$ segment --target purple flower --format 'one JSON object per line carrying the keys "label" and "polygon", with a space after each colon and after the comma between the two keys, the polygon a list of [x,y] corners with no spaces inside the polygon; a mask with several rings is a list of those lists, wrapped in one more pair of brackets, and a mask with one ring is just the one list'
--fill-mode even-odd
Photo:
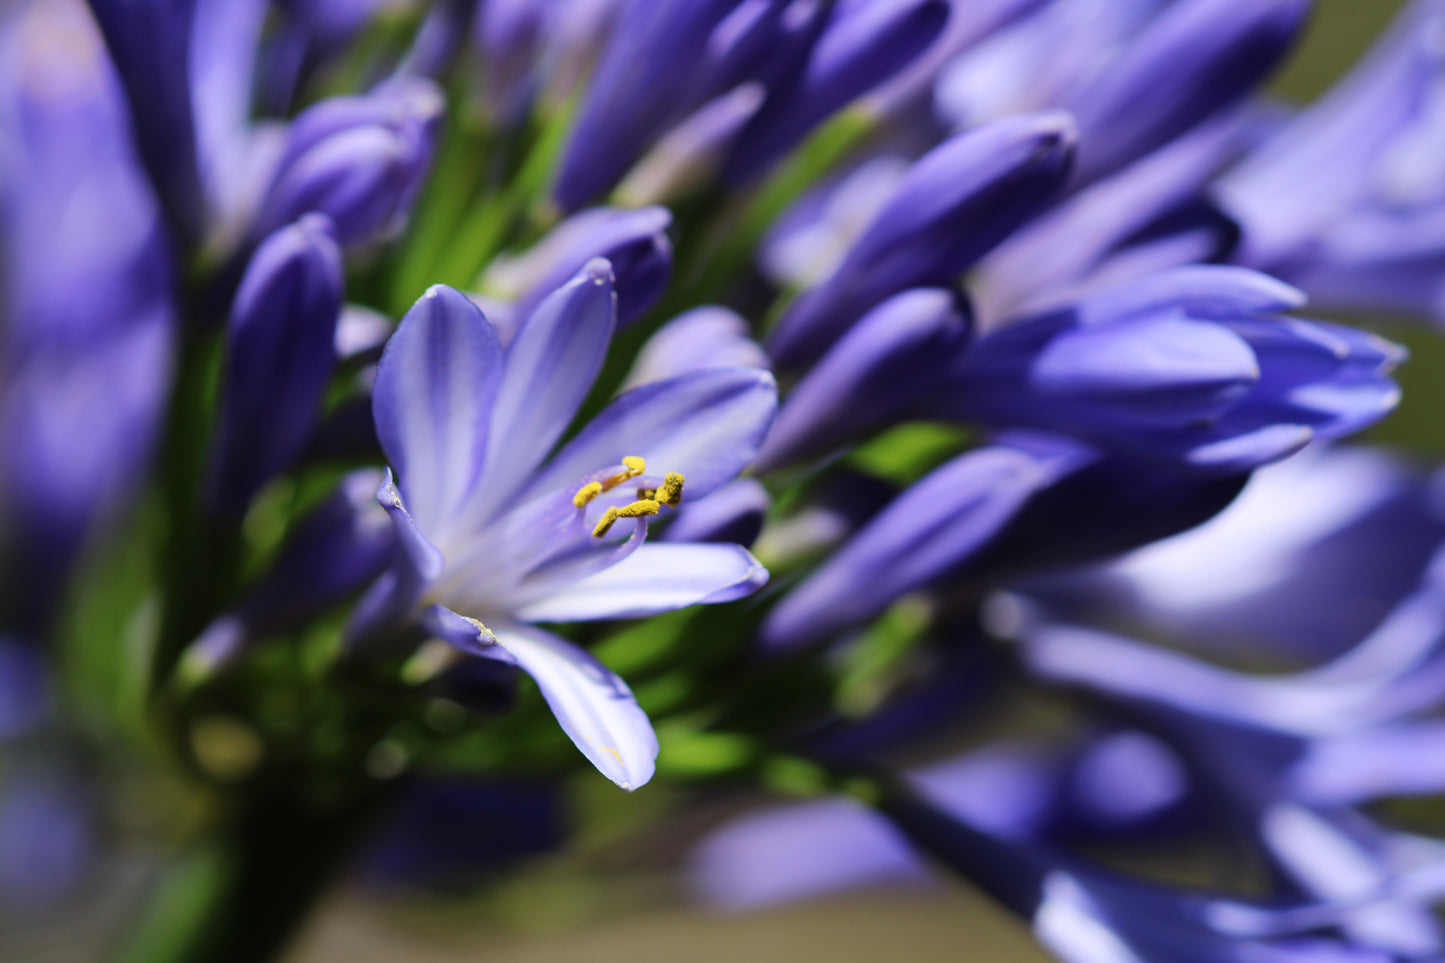
{"label": "purple flower", "polygon": [[424,629],[467,652],[515,663],[534,677],[562,726],[592,762],[619,785],[631,790],[650,779],[657,745],[650,726],[624,683],[581,648],[530,623],[633,617],[745,596],[763,584],[767,572],[744,550],[734,545],[644,544],[649,517],[726,484],[754,457],[776,405],[772,375],[752,367],[696,371],[625,392],[551,457],[547,457],[580,405],[604,358],[617,314],[607,262],[597,260],[540,303],[505,350],[475,304],[451,289],[435,286],[409,311],[383,353],[373,393],[378,437],[397,478],[378,494],[397,528],[398,558],[360,604],[352,630],[360,645],[371,644],[398,623],[420,620]]}
{"label": "purple flower", "polygon": [[626,381],[628,388],[690,372],[720,367],[745,367],[770,368],[770,360],[761,347],[751,339],[747,322],[731,310],[716,306],[702,306],[691,310],[669,321],[644,344]]}

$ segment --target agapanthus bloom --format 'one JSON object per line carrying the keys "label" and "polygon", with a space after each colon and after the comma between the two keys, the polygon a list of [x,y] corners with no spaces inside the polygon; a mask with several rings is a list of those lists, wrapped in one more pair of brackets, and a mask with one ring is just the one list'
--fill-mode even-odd
{"label": "agapanthus bloom", "polygon": [[644,544],[650,519],[692,497],[704,496],[736,475],[752,458],[774,414],[775,388],[771,375],[756,368],[715,368],[644,385],[620,396],[548,460],[548,453],[575,415],[602,363],[615,323],[617,309],[608,262],[597,260],[539,304],[505,350],[480,310],[455,290],[435,286],[403,319],[382,357],[373,392],[378,437],[396,475],[377,496],[395,523],[398,551],[394,564],[360,604],[353,632],[362,646],[400,621],[420,620],[426,630],[470,653],[512,661],[535,678],[561,724],[587,757],[623,788],[633,789],[651,778],[658,743],[626,685],[584,650],[530,623],[633,617],[745,596],[766,582],[767,573],[745,549],[734,545]]}

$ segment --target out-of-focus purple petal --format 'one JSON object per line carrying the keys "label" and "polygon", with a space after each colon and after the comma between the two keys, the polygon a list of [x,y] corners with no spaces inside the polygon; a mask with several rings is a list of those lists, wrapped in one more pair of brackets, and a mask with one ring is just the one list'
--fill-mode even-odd
{"label": "out-of-focus purple petal", "polygon": [[22,639],[0,636],[0,742],[21,735],[41,720],[47,711],[50,703],[49,683],[40,646]]}
{"label": "out-of-focus purple petal", "polygon": [[199,166],[212,216],[225,216],[234,210],[246,178],[245,166],[250,158],[250,120],[255,61],[268,4],[262,0],[196,0],[190,51],[191,102],[194,112]]}
{"label": "out-of-focus purple petal", "polygon": [[445,102],[436,86],[418,76],[392,80],[367,96],[334,99],[320,102],[298,117],[289,131],[287,143],[257,217],[256,231],[264,235],[312,210],[331,216],[343,247],[371,241],[393,228],[410,205],[431,162]]}
{"label": "out-of-focus purple petal", "polygon": [[7,909],[33,912],[50,902],[69,896],[82,883],[97,854],[96,827],[84,786],[57,774],[11,771],[0,795],[0,905]]}
{"label": "out-of-focus purple petal", "polygon": [[1382,182],[1376,171],[1397,134],[1419,120],[1427,103],[1426,97],[1445,60],[1439,41],[1445,10],[1436,0],[1421,0],[1408,6],[1370,53],[1348,77],[1290,123],[1248,159],[1222,179],[1218,191],[1227,210],[1245,225],[1243,263],[1274,270],[1286,265],[1350,211],[1369,201]]}
{"label": "out-of-focus purple petal", "polygon": [[724,176],[736,184],[757,177],[831,113],[899,72],[929,47],[942,32],[950,11],[945,0],[844,0],[835,7],[797,75],[774,83],[765,102],[742,129],[724,166]]}
{"label": "out-of-focus purple petal", "polygon": [[705,498],[684,503],[678,510],[675,518],[664,531],[661,540],[665,542],[704,543],[724,542],[747,546],[752,544],[761,529],[764,517],[772,502],[765,487],[755,479],[744,477],[724,485]]}
{"label": "out-of-focus purple petal", "polygon": [[197,0],[91,0],[89,5],[104,36],[111,59],[121,79],[135,131],[135,144],[171,223],[187,240],[199,238],[204,210],[200,172],[196,151],[196,126],[192,111],[189,50]]}
{"label": "out-of-focus purple petal", "polygon": [[479,309],[462,294],[443,285],[434,286],[406,313],[382,354],[373,391],[373,408],[378,437],[419,528],[431,538],[445,531],[448,522],[470,497],[484,466],[490,422],[503,373],[503,353],[494,331]]}
{"label": "out-of-focus purple petal", "polygon": [[342,260],[331,223],[324,215],[313,214],[271,236],[254,253],[233,303],[227,331],[227,356],[211,487],[214,510],[239,518],[258,487],[288,464],[305,443],[317,419],[322,396],[333,367],[335,330],[342,301]]}
{"label": "out-of-focus purple petal", "polygon": [[618,186],[615,195],[619,202],[629,206],[641,206],[668,202],[698,187],[713,175],[722,162],[725,150],[737,137],[746,124],[755,116],[765,100],[765,90],[759,83],[741,85],[705,104],[666,133],[648,153],[641,158]]}
{"label": "out-of-focus purple petal", "polygon": [[946,574],[989,544],[1033,493],[1057,479],[1076,462],[1072,456],[1047,457],[1006,446],[974,450],[949,462],[909,488],[776,606],[761,630],[763,645],[778,649],[805,645],[872,617],[902,595]]}
{"label": "out-of-focus purple petal", "polygon": [[700,370],[729,367],[749,367],[768,369],[771,365],[766,353],[750,336],[748,324],[743,318],[726,308],[708,305],[692,309],[665,324],[644,345],[624,385],[630,388]]}
{"label": "out-of-focus purple petal", "polygon": [[563,156],[554,195],[564,210],[575,210],[609,188],[641,151],[694,95],[697,65],[702,62],[713,28],[738,4],[739,0],[633,0],[624,8],[588,87]]}
{"label": "out-of-focus purple petal", "polygon": [[1310,0],[1262,0],[1243,7],[1231,0],[1178,0],[1163,10],[1109,68],[1063,103],[1076,116],[1082,134],[1078,176],[1085,181],[1123,166],[1239,100],[1270,72],[1298,36],[1310,7]]}
{"label": "out-of-focus purple petal", "polygon": [[830,278],[802,295],[780,321],[767,347],[780,365],[798,366],[815,360],[862,314],[892,294],[913,286],[945,286],[1045,205],[1068,171],[1073,139],[1072,122],[1062,114],[1049,114],[1005,120],[952,138],[919,159],[904,176],[893,195]]}
{"label": "out-of-focus purple petal", "polygon": [[531,249],[521,255],[496,259],[489,267],[481,282],[489,293],[516,301],[515,316],[519,321],[527,317],[543,299],[585,267],[593,258],[602,257],[610,261],[618,300],[617,323],[623,326],[641,316],[663,293],[672,270],[672,246],[665,233],[671,224],[671,213],[660,206],[634,210],[599,208],[586,210],[559,224]]}
{"label": "out-of-focus purple petal", "polygon": [[643,545],[619,563],[573,583],[549,596],[523,605],[515,615],[529,621],[559,622],[640,617],[683,608],[695,604],[710,604],[731,601],[750,595],[767,583],[768,571],[745,549],[738,545],[673,543]]}
{"label": "out-of-focus purple petal", "polygon": [[1217,518],[1196,530],[1146,547],[1096,571],[1068,573],[1029,585],[1029,589],[1089,621],[1120,617],[1187,645],[1234,653],[1244,647],[1304,655],[1315,661],[1337,654],[1369,634],[1415,586],[1445,532],[1429,476],[1379,450],[1334,447],[1308,451],[1255,473],[1239,498]]}
{"label": "out-of-focus purple petal", "polygon": [[910,403],[933,388],[966,342],[971,328],[951,291],[925,288],[906,291],[887,299],[859,320],[797,384],[782,406],[758,456],[756,471],[764,472],[820,454],[848,438],[885,425],[900,416]]}
{"label": "out-of-focus purple petal", "polygon": [[736,476],[753,459],[772,421],[776,406],[776,383],[769,371],[747,368],[722,368],[698,371],[641,386],[621,395],[599,414],[549,462],[533,483],[538,490],[567,487],[600,466],[615,464],[624,456],[644,457],[652,473],[681,472],[685,477],[684,499],[703,496]]}

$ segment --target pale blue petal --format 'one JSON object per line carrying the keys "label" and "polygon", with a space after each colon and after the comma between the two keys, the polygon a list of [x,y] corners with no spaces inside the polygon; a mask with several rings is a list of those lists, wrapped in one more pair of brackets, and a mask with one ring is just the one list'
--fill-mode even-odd
{"label": "pale blue petal", "polygon": [[729,368],[698,371],[639,387],[618,397],[551,461],[533,483],[534,490],[562,488],[603,466],[615,464],[624,456],[643,456],[651,473],[681,472],[685,477],[684,499],[700,497],[735,477],[755,456],[776,410],[777,385],[770,372],[753,368]]}
{"label": "pale blue petal", "polygon": [[511,654],[517,665],[533,678],[564,731],[601,772],[625,790],[632,791],[651,780],[659,745],[650,723],[625,682],[589,653],[560,637],[531,626],[508,623],[495,626],[498,644]]}
{"label": "pale blue petal", "polygon": [[481,311],[461,293],[443,285],[435,285],[409,310],[383,351],[373,391],[373,410],[379,441],[396,474],[408,508],[421,531],[433,539],[444,529],[477,480],[484,463],[489,422],[502,373],[503,359],[501,344]]}
{"label": "pale blue petal", "polygon": [[548,296],[523,323],[506,352],[505,365],[492,416],[484,474],[468,513],[482,522],[519,489],[561,436],[588,392],[605,357],[617,314],[610,264],[603,258],[592,259],[576,276]]}
{"label": "pale blue petal", "polygon": [[589,576],[548,597],[521,607],[516,616],[531,621],[561,622],[640,617],[700,604],[726,602],[751,594],[768,582],[768,571],[743,547],[726,544],[648,543],[609,569]]}

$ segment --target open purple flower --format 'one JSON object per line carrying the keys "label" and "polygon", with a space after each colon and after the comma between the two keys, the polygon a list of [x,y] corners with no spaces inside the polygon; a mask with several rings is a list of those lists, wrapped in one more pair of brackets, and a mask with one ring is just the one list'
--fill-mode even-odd
{"label": "open purple flower", "polygon": [[598,258],[538,305],[505,350],[479,308],[455,290],[436,285],[407,313],[381,358],[374,391],[374,415],[381,444],[396,475],[377,495],[395,525],[399,547],[393,564],[361,601],[352,628],[356,645],[371,644],[412,624],[466,652],[512,663],[533,676],[565,731],[600,771],[628,790],[650,779],[658,743],[626,685],[583,649],[530,623],[637,617],[747,595],[765,583],[768,574],[746,550],[732,544],[644,544],[649,518],[674,508],[684,495],[701,497],[733,478],[753,458],[773,417],[777,389],[770,373],[753,367],[697,371],[641,386],[620,396],[548,460],[598,373],[617,319],[610,264]]}

